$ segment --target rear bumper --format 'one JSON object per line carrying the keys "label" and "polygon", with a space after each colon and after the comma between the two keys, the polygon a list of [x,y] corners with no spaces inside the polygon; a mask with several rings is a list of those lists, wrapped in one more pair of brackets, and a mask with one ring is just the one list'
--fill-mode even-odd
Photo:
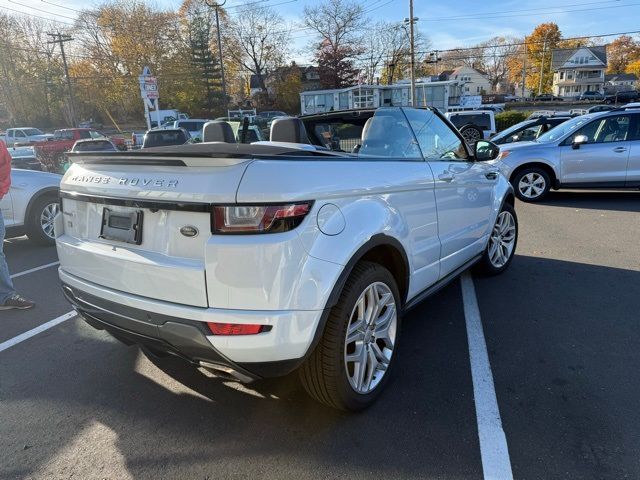
{"label": "rear bumper", "polygon": [[[159,351],[176,355],[192,363],[226,372],[243,381],[260,378],[282,376],[296,369],[303,361],[310,346],[323,311],[279,312],[236,311],[190,307],[147,299],[104,288],[73,276],[59,269],[64,295],[86,321],[96,328],[105,330],[126,344],[138,344]],[[273,326],[270,331],[255,335],[239,336],[212,336],[205,322],[209,321],[232,323],[260,323]]]}

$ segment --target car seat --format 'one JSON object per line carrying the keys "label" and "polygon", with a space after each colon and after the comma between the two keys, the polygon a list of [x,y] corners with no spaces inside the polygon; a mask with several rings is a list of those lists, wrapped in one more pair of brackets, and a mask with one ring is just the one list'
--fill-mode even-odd
{"label": "car seat", "polygon": [[303,144],[308,144],[309,140],[307,134],[304,124],[299,118],[293,117],[288,117],[284,118],[277,118],[272,121],[270,131],[270,142],[281,142]]}
{"label": "car seat", "polygon": [[213,142],[236,143],[236,137],[230,124],[224,121],[212,121],[205,123],[203,129],[203,142]]}

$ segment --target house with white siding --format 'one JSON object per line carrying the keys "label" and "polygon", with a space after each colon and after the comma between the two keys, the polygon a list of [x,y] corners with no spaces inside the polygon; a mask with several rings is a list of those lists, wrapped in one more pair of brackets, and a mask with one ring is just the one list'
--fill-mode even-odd
{"label": "house with white siding", "polygon": [[598,46],[594,47],[582,47],[570,49],[552,49],[553,90],[553,94],[564,97],[577,97],[587,91],[593,91],[604,93],[605,79],[605,72],[607,68],[607,61],[606,46]]}

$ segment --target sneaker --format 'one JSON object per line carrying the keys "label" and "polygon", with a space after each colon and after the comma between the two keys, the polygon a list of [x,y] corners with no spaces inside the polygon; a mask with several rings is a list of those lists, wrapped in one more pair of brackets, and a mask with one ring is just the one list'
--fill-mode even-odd
{"label": "sneaker", "polygon": [[29,309],[35,306],[35,302],[26,299],[18,294],[14,294],[2,304],[0,306],[0,310],[18,309],[22,310]]}

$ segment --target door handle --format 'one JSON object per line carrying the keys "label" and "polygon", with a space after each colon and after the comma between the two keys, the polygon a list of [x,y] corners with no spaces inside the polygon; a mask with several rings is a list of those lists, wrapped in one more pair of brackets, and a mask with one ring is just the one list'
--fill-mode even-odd
{"label": "door handle", "polygon": [[498,177],[498,172],[494,171],[490,171],[485,174],[485,177],[489,180],[496,180]]}
{"label": "door handle", "polygon": [[625,147],[617,147],[613,149],[614,152],[619,153],[626,152],[627,150],[627,148]]}

